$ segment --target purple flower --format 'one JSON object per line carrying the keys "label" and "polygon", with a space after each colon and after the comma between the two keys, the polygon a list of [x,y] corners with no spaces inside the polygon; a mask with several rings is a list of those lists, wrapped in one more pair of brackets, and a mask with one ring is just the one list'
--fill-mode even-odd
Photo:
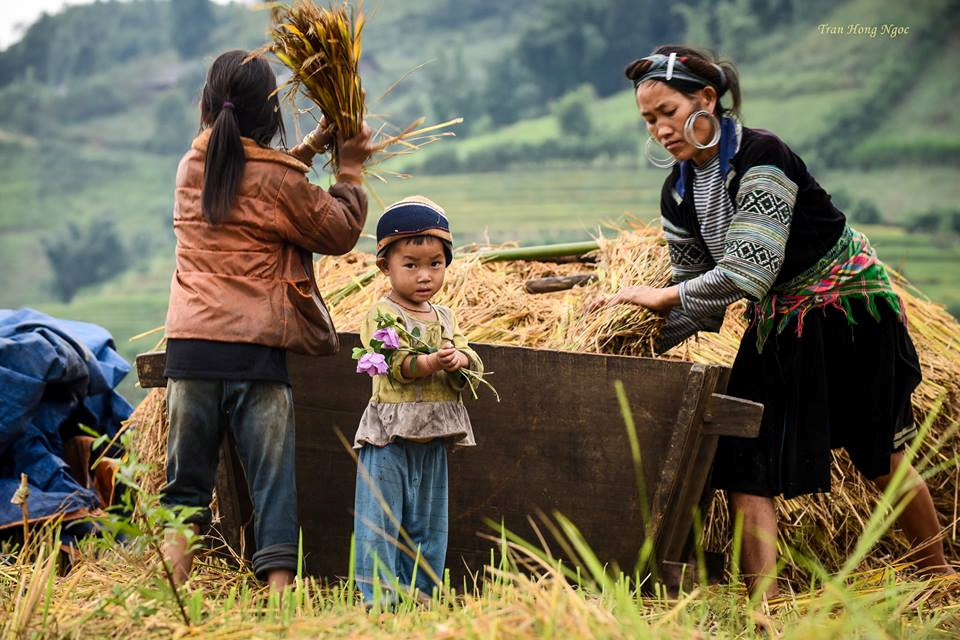
{"label": "purple flower", "polygon": [[379,353],[367,353],[359,359],[356,370],[357,373],[367,373],[371,377],[386,374],[389,368],[383,355]]}
{"label": "purple flower", "polygon": [[391,349],[398,349],[400,346],[399,338],[395,329],[391,328],[382,328],[374,332],[372,338],[381,341],[384,347]]}

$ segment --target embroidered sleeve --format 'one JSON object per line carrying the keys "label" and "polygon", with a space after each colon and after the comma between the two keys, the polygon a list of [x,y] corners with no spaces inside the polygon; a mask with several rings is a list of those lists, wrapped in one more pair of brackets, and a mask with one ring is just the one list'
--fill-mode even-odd
{"label": "embroidered sleeve", "polygon": [[737,209],[727,233],[723,257],[711,271],[681,284],[679,292],[683,311],[698,319],[722,314],[725,307],[744,296],[755,301],[762,298],[773,284],[783,264],[786,245],[798,188],[779,167],[772,165],[760,165],[749,168],[742,178],[736,202]]}
{"label": "embroidered sleeve", "polygon": [[662,215],[661,220],[664,235],[669,251],[673,282],[677,283],[687,280],[710,270],[714,265],[706,248],[698,238],[685,229],[669,221],[666,217]]}
{"label": "embroidered sleeve", "polygon": [[669,314],[667,320],[655,342],[654,348],[657,353],[661,354],[701,331],[718,332],[721,327],[725,316],[722,312],[717,315],[700,318],[694,318],[679,308],[673,308]]}
{"label": "embroidered sleeve", "polygon": [[779,167],[772,165],[753,166],[743,175],[737,197],[737,213],[731,223],[727,236],[724,255],[717,267],[751,299],[758,300],[764,296],[773,284],[783,264],[798,187]]}

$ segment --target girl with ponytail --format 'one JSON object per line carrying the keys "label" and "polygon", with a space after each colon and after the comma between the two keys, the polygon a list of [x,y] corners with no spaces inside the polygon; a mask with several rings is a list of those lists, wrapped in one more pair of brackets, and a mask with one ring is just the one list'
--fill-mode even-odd
{"label": "girl with ponytail", "polygon": [[743,337],[726,393],[762,403],[765,407],[758,438],[720,437],[711,484],[728,492],[731,508],[744,522],[742,566],[752,589],[775,595],[777,522],[773,498],[830,491],[831,448],[844,447],[857,469],[883,490],[898,466],[906,467],[908,491],[914,493],[898,520],[912,544],[911,558],[924,572],[953,573],[945,561],[937,516],[925,482],[901,455],[905,444],[916,435],[910,396],[921,379],[919,362],[906,327],[902,303],[893,290],[886,271],[864,234],[852,229],[799,157],[773,133],[740,125],[741,95],[736,67],[704,50],[670,44],[627,66],[625,74],[635,87],[636,101],[649,133],[646,150],[652,164],[671,170],[662,187],[661,220],[672,263],[672,287],[627,287],[597,304],[635,304],[668,316],[657,346],[661,353],[700,331],[719,331],[727,306],[746,297],[752,322]]}
{"label": "girl with ponytail", "polygon": [[[322,123],[288,153],[269,145],[284,133],[274,74],[265,59],[237,50],[221,54],[210,67],[200,102],[201,131],[178,166],[172,221],[177,242],[176,261],[165,328],[167,339],[166,369],[169,430],[164,504],[197,507],[199,512],[192,520],[197,531],[208,526],[220,443],[229,432],[243,464],[255,511],[253,573],[279,590],[292,582],[298,555],[297,495],[294,468],[294,415],[286,357],[287,350],[316,355],[331,354],[338,348],[336,334],[314,278],[311,253],[343,254],[354,247],[366,219],[367,199],[361,185],[361,167],[371,152],[370,131],[366,126],[359,136],[344,141]],[[334,144],[339,146],[340,166],[336,183],[327,191],[310,183],[306,176],[315,153]],[[186,539],[170,535],[164,550],[178,583],[188,578],[193,558]]]}

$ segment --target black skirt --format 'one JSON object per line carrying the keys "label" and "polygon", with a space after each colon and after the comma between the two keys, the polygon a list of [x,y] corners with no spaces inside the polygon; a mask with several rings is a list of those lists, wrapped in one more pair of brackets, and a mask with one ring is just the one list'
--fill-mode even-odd
{"label": "black skirt", "polygon": [[802,335],[798,337],[793,323],[778,334],[772,331],[761,353],[757,353],[755,325],[744,334],[732,371],[727,394],[765,404],[758,438],[720,437],[715,459],[712,483],[715,488],[763,496],[783,495],[787,498],[830,490],[831,448],[844,447],[860,472],[871,479],[890,473],[890,454],[901,449],[916,432],[910,396],[921,380],[920,362],[905,325],[884,301],[878,301],[881,319],[873,319],[862,301],[856,300],[851,303],[855,323],[851,324],[842,311],[831,307],[811,310],[804,320]]}

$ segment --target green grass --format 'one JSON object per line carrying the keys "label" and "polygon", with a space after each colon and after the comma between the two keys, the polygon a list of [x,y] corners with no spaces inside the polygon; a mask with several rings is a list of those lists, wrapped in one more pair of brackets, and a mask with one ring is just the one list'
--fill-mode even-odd
{"label": "green grass", "polygon": [[113,151],[84,146],[73,148],[62,147],[39,152],[21,153],[5,157],[7,181],[0,181],[0,198],[4,203],[0,216],[0,263],[4,268],[4,286],[0,291],[0,307],[29,305],[51,300],[51,268],[43,252],[42,238],[70,222],[83,224],[95,219],[110,218],[128,240],[141,235],[154,247],[172,243],[170,224],[176,159],[164,158],[145,153],[125,151],[122,156]]}
{"label": "green grass", "polygon": [[[830,130],[839,113],[869,103],[878,61],[899,56],[909,56],[926,24],[957,19],[947,0],[934,0],[920,6],[889,1],[854,0],[788,27],[775,29],[749,43],[750,57],[739,65],[744,101],[743,114],[746,125],[770,129],[790,144],[809,155],[808,160],[816,158],[815,140]],[[953,72],[960,49],[960,38],[953,36],[919,77],[914,88],[898,99],[893,109],[870,114],[873,128],[852,151],[858,159],[877,153],[894,157],[902,147],[922,151],[933,142],[946,153],[956,153],[960,146],[960,119],[949,105],[960,84]],[[555,120],[550,114],[521,121],[497,130],[469,135],[457,142],[456,149],[460,158],[498,145],[543,142],[561,135]],[[646,136],[626,80],[622,92],[595,102],[590,111],[597,132],[638,133],[641,141]],[[897,38],[819,34],[817,27],[821,22],[833,25],[892,23],[911,27],[911,33]],[[420,156],[439,152],[444,145],[439,145]]]}
{"label": "green grass", "polygon": [[932,147],[943,147],[949,145],[954,149],[960,150],[960,114],[952,107],[953,97],[960,93],[960,80],[955,72],[956,60],[960,59],[960,36],[954,34],[939,55],[929,62],[930,66],[925,73],[937,78],[938,82],[922,82],[901,101],[894,110],[883,118],[879,127],[862,141],[853,152],[869,157],[869,151],[891,148],[907,153],[913,150],[923,151]]}
{"label": "green grass", "polygon": [[[495,241],[515,240],[528,244],[535,242],[586,239],[595,234],[599,223],[606,220],[617,220],[629,215],[651,220],[659,216],[659,196],[663,175],[653,170],[610,169],[606,170],[574,169],[524,169],[509,172],[434,176],[416,176],[406,181],[396,181],[375,188],[386,204],[411,194],[426,195],[443,206],[449,215],[453,231],[459,243],[481,239],[486,234]],[[372,206],[367,229],[372,232],[381,209],[376,203]]]}
{"label": "green grass", "polygon": [[914,215],[938,208],[956,208],[960,198],[960,182],[956,167],[946,166],[914,166],[888,167],[865,171],[842,169],[829,170],[817,175],[817,180],[828,192],[843,191],[854,201],[863,199],[870,200],[876,204],[885,223],[896,224],[909,222]]}
{"label": "green grass", "polygon": [[[141,151],[154,139],[154,105],[152,101],[137,104],[121,113],[99,117],[83,122],[65,126],[61,135],[73,145],[89,145],[95,147]],[[191,122],[198,121],[196,104],[185,104],[183,108],[184,112],[184,119]],[[184,132],[182,146],[185,151],[197,129]]]}
{"label": "green grass", "polygon": [[[960,630],[954,580],[930,581],[906,575],[895,565],[867,571],[860,568],[910,500],[908,465],[900,465],[873,510],[860,521],[859,533],[842,551],[847,561],[834,574],[800,549],[785,549],[780,562],[797,562],[815,578],[809,583],[777,578],[781,596],[770,601],[745,592],[739,581],[742,527],[736,527],[727,575],[717,584],[703,584],[695,578],[674,595],[647,576],[642,561],[637,572],[623,573],[597,556],[575,523],[560,513],[538,514],[544,537],[538,542],[526,541],[500,526],[491,530],[489,563],[473,582],[440,584],[426,605],[407,593],[407,585],[393,585],[402,596],[391,610],[366,609],[358,596],[352,564],[355,548],[343,559],[347,576],[319,579],[304,574],[301,540],[296,579],[281,598],[253,579],[248,564],[237,567],[231,555],[199,549],[191,580],[178,589],[160,561],[165,525],[184,532],[184,516],[160,505],[158,495],[144,491],[123,491],[126,509],[97,517],[103,535],[80,540],[67,563],[60,564],[59,522],[32,527],[22,545],[0,547],[0,633],[5,637],[122,637],[132,640],[161,636],[230,637],[515,638],[524,640],[562,638],[738,638],[774,637],[795,640],[830,638],[951,638]],[[156,460],[139,459],[129,431],[121,442],[131,454],[122,461],[117,478],[121,486],[139,488]],[[930,413],[914,443],[904,453],[922,473],[930,460],[916,455],[936,416]],[[618,389],[628,434],[634,433],[630,407]],[[644,544],[640,557],[657,557],[651,545]],[[69,566],[70,572],[59,578],[57,566]],[[638,448],[633,462],[640,476]],[[566,561],[554,555],[561,549]]]}

